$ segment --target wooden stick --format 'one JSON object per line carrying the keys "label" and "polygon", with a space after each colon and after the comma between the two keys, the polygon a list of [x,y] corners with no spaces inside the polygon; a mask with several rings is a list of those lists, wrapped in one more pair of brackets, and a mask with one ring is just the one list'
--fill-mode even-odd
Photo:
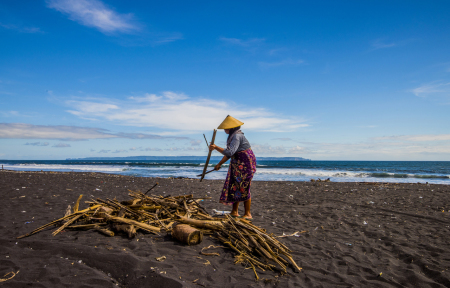
{"label": "wooden stick", "polygon": [[94,225],[94,230],[95,230],[105,235],[112,237],[115,235],[113,231],[110,230],[105,228],[101,228],[100,226],[96,225],[95,227]]}
{"label": "wooden stick", "polygon": [[53,236],[55,236],[60,232],[66,227],[70,225],[72,223],[79,219],[81,217],[85,215],[86,214],[82,214],[78,215],[74,217],[68,221],[63,225],[52,233]]}
{"label": "wooden stick", "polygon": [[157,183],[155,184],[154,185],[154,186],[149,189],[144,195],[145,195],[159,184]]}
{"label": "wooden stick", "polygon": [[102,226],[107,224],[105,223],[94,223],[96,224],[91,224],[77,225],[67,226],[66,229],[68,228],[73,229],[79,229],[94,228],[96,226]]}
{"label": "wooden stick", "polygon": [[[212,152],[211,149],[208,154],[207,160],[206,160],[202,175],[200,181],[201,183],[205,175],[209,162]],[[212,140],[211,139],[210,145],[213,145],[214,143],[217,130],[214,129]]]}
{"label": "wooden stick", "polygon": [[58,223],[59,222],[68,218],[70,218],[76,214],[81,214],[86,212],[92,210],[96,209],[102,205],[95,205],[83,210],[73,214],[65,216],[59,219],[53,221],[36,229],[31,232],[21,236],[18,236],[17,239],[19,239],[30,236],[41,231],[46,228],[53,225]]}
{"label": "wooden stick", "polygon": [[83,194],[81,194],[77,200],[75,205],[73,209],[74,214],[75,213],[78,212],[79,208],[79,204],[81,199],[83,196]]}
{"label": "wooden stick", "polygon": [[[204,173],[205,175],[217,170],[213,169]],[[198,175],[197,176],[197,177],[201,176],[204,174],[200,174]]]}
{"label": "wooden stick", "polygon": [[115,217],[105,213],[103,214],[107,220],[115,222],[119,222],[127,224],[133,225],[141,229],[151,232],[160,232],[160,228],[156,227],[143,223],[129,219],[124,218],[120,217]]}
{"label": "wooden stick", "polygon": [[207,140],[205,134],[203,134],[207,147],[209,148],[210,145],[209,145]]}

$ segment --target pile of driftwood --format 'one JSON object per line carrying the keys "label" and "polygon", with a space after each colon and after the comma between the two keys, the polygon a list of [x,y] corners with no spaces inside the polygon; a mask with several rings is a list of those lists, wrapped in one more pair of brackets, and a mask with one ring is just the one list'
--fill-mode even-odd
{"label": "pile of driftwood", "polygon": [[[91,207],[83,210],[79,210],[80,201],[83,195],[80,195],[73,208],[69,206],[64,217],[51,222],[27,234],[18,237],[19,239],[30,236],[58,224],[60,227],[53,232],[53,237],[65,229],[92,229],[108,236],[114,236],[118,233],[124,233],[130,238],[135,237],[138,229],[151,233],[158,234],[162,232],[170,233],[174,238],[188,245],[194,245],[201,242],[204,234],[209,234],[236,252],[235,263],[241,263],[252,268],[257,279],[259,279],[256,269],[278,271],[282,273],[287,273],[287,267],[290,263],[298,273],[301,269],[291,257],[291,250],[266,231],[241,218],[234,218],[228,215],[223,218],[211,217],[198,201],[206,198],[195,198],[191,195],[167,197],[153,195],[149,196],[143,193],[129,190],[130,200],[120,202],[114,199],[93,199],[87,202]],[[202,255],[218,255],[215,253],[206,253],[202,251]]]}
{"label": "pile of driftwood", "polygon": [[200,206],[197,200],[209,198],[194,198],[193,195],[187,195],[171,197],[153,196],[148,196],[140,192],[129,191],[130,200],[120,202],[116,200],[99,198],[86,201],[91,207],[83,210],[79,210],[80,201],[83,195],[80,195],[72,210],[69,206],[64,217],[51,222],[27,234],[18,237],[19,239],[33,235],[49,227],[56,225],[61,225],[58,229],[53,232],[53,237],[65,229],[94,229],[108,236],[113,236],[117,233],[125,232],[130,239],[136,236],[136,230],[140,229],[152,233],[157,234],[162,231],[170,232],[174,223],[179,219],[178,222],[183,221],[183,218],[189,219],[210,220],[214,220],[203,207]]}
{"label": "pile of driftwood", "polygon": [[237,253],[235,263],[242,263],[252,267],[257,280],[259,279],[255,268],[259,268],[263,271],[268,270],[276,270],[283,273],[287,273],[287,267],[290,263],[295,269],[295,272],[300,272],[302,268],[300,268],[292,258],[291,251],[288,247],[276,239],[273,235],[269,234],[263,229],[254,225],[247,221],[240,219],[237,220],[227,214],[227,220],[222,223],[222,227],[216,231],[216,238],[228,246]]}

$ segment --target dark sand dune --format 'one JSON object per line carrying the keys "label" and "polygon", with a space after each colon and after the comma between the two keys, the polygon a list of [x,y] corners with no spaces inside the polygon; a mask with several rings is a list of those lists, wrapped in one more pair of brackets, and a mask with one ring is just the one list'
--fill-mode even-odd
{"label": "dark sand dune", "polygon": [[[293,251],[294,258],[303,270],[295,274],[291,268],[288,274],[281,277],[271,271],[259,273],[262,280],[255,282],[253,271],[232,263],[234,255],[229,249],[217,248],[221,256],[205,256],[198,254],[203,247],[219,243],[207,236],[200,245],[190,247],[179,244],[166,235],[159,236],[140,233],[132,240],[119,236],[109,238],[92,231],[64,231],[53,238],[49,229],[30,237],[19,240],[15,238],[63,216],[68,204],[73,206],[79,194],[84,194],[83,201],[93,197],[127,199],[127,189],[145,191],[156,182],[160,183],[153,194],[170,195],[193,194],[197,196],[210,196],[214,199],[201,202],[207,209],[223,210],[227,207],[216,202],[223,181],[199,181],[183,179],[162,179],[140,178],[94,173],[53,173],[0,171],[0,277],[11,271],[21,271],[11,280],[0,283],[3,287],[284,287],[450,287],[450,228],[449,209],[450,187],[445,185],[405,184],[390,184],[283,182],[252,182],[254,224],[263,227],[277,235],[306,231],[296,236],[281,238]],[[160,263],[154,258],[166,255],[166,260]]]}

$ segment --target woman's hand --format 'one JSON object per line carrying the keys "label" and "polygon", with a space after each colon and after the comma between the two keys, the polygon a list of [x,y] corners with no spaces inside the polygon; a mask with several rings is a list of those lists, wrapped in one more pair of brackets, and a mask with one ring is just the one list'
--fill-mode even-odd
{"label": "woman's hand", "polygon": [[217,146],[215,144],[211,144],[209,147],[210,152],[211,151],[215,150]]}
{"label": "woman's hand", "polygon": [[216,164],[214,169],[216,170],[220,170],[222,164],[218,163],[217,166]]}

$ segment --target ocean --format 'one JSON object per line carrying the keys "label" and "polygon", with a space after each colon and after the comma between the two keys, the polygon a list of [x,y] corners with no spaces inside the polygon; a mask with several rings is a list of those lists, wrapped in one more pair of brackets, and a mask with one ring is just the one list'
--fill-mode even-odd
{"label": "ocean", "polygon": [[[334,182],[384,182],[419,183],[450,184],[450,161],[303,161],[259,160],[257,164],[257,171],[253,180],[268,181],[310,181],[310,179],[329,179]],[[205,162],[201,160],[133,160],[6,160],[0,160],[0,165],[3,165],[4,169],[27,171],[97,172],[144,177],[177,177],[200,178],[196,176],[202,172]],[[207,174],[205,179],[225,179],[229,164],[224,164],[221,170]],[[212,169],[218,161],[211,161],[208,170]]]}

